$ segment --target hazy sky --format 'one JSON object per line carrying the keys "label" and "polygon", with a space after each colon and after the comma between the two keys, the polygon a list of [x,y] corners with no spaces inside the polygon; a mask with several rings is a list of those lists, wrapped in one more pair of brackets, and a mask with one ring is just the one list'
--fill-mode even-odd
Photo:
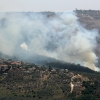
{"label": "hazy sky", "polygon": [[80,9],[89,9],[100,10],[100,0],[0,0],[0,12],[11,11],[69,11],[77,9],[75,8]]}

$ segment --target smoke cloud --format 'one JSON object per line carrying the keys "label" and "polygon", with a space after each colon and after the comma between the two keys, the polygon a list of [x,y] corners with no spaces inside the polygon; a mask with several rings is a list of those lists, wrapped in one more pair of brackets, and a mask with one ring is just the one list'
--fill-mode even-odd
{"label": "smoke cloud", "polygon": [[[81,26],[77,19],[78,19],[75,14],[74,12],[58,13],[54,13],[50,15],[49,13],[33,13],[29,12],[23,13],[16,13],[12,12],[14,13],[0,13],[0,51],[8,55],[12,56],[16,56],[23,59],[24,58],[28,56],[33,55],[38,55],[55,58],[55,59],[62,60],[68,62],[79,64],[83,65],[93,70],[98,71],[98,69],[95,65],[95,64],[97,61],[97,57],[94,51],[96,46],[96,38],[98,35],[98,34],[97,30],[90,30],[92,31],[87,30]],[[29,51],[30,48],[30,53]]]}
{"label": "smoke cloud", "polygon": [[27,45],[25,44],[27,43],[22,43],[20,46],[21,48],[25,50],[29,50]]}

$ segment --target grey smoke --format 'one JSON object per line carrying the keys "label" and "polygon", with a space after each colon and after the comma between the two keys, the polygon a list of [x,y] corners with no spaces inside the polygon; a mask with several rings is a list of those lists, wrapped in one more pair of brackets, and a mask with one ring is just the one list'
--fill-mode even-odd
{"label": "grey smoke", "polygon": [[13,56],[17,56],[21,58],[24,58],[28,56],[33,55],[38,55],[55,58],[55,59],[62,60],[68,62],[79,64],[83,65],[90,68],[90,69],[98,71],[98,69],[95,65],[95,64],[97,61],[97,57],[94,51],[96,46],[96,38],[98,35],[98,33],[96,29],[89,31],[82,27],[78,21],[76,16],[74,12],[67,12],[65,13],[56,13],[51,16],[45,13],[0,13],[0,51],[8,55]]}

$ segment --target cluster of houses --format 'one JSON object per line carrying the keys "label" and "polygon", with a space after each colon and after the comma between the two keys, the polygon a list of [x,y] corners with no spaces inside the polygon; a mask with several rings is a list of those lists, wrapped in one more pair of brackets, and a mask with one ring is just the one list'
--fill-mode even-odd
{"label": "cluster of houses", "polygon": [[0,59],[0,70],[1,74],[3,72],[5,72],[13,67],[16,67],[21,66],[21,62],[19,61],[13,61],[9,59],[9,60],[4,59]]}
{"label": "cluster of houses", "polygon": [[[4,73],[8,73],[5,71],[11,70],[9,71],[14,71],[15,68],[15,72],[20,70],[20,72],[29,73],[33,73],[31,74],[26,74],[26,76],[23,76],[25,80],[28,79],[32,79],[32,77],[36,77],[36,78],[38,77],[41,81],[42,82],[46,80],[51,77],[52,79],[53,74],[58,74],[60,71],[60,75],[61,73],[64,74],[70,78],[69,82],[70,80],[71,93],[74,91],[76,91],[76,94],[77,96],[80,95],[82,90],[84,90],[83,86],[82,88],[82,83],[84,79],[84,77],[78,74],[76,75],[75,76],[73,72],[69,72],[68,69],[59,69],[59,72],[58,69],[52,68],[50,71],[49,67],[41,66],[36,65],[36,67],[34,64],[32,65],[33,64],[29,65],[28,63],[24,63],[19,61],[14,61],[10,60],[0,59],[0,72]],[[66,83],[68,80],[66,79],[65,78],[62,82],[66,84]],[[35,87],[35,82],[32,86],[34,85]]]}
{"label": "cluster of houses", "polygon": [[[19,61],[12,61],[11,59],[5,60],[7,59],[0,59],[0,72],[3,73],[9,71],[7,70],[12,70],[12,68],[20,69],[22,71],[27,73],[31,73],[33,71],[43,71],[44,72],[49,71],[49,68],[47,67],[45,67],[37,65],[36,66],[32,65],[29,64],[25,62],[26,63]],[[53,68],[50,70],[51,75],[52,74],[57,74],[57,69]],[[68,69],[60,69],[61,72],[68,72]]]}

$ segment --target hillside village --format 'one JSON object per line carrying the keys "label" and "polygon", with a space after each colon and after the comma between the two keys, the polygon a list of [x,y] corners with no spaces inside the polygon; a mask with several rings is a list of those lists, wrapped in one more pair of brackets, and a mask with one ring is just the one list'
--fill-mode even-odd
{"label": "hillside village", "polygon": [[[54,68],[50,66],[46,67],[43,65],[44,66],[37,65],[30,63],[18,61],[13,61],[10,59],[0,59],[0,96],[2,98],[6,98],[10,97],[10,99],[13,98],[16,100],[17,98],[21,98],[21,100],[26,99],[24,98],[29,98],[29,100],[33,99],[33,98],[37,100],[39,99],[43,100],[45,99],[49,100],[51,98],[52,98],[51,100],[61,100],[67,97],[70,99],[68,100],[70,100],[72,94],[73,95],[76,97],[78,97],[82,95],[82,91],[86,89],[85,88],[82,84],[84,83],[82,82],[86,82],[90,81],[89,77],[87,77],[87,75],[77,72],[73,72],[68,70],[69,69]],[[91,83],[93,81],[92,79]],[[73,84],[73,88],[72,86]]]}

